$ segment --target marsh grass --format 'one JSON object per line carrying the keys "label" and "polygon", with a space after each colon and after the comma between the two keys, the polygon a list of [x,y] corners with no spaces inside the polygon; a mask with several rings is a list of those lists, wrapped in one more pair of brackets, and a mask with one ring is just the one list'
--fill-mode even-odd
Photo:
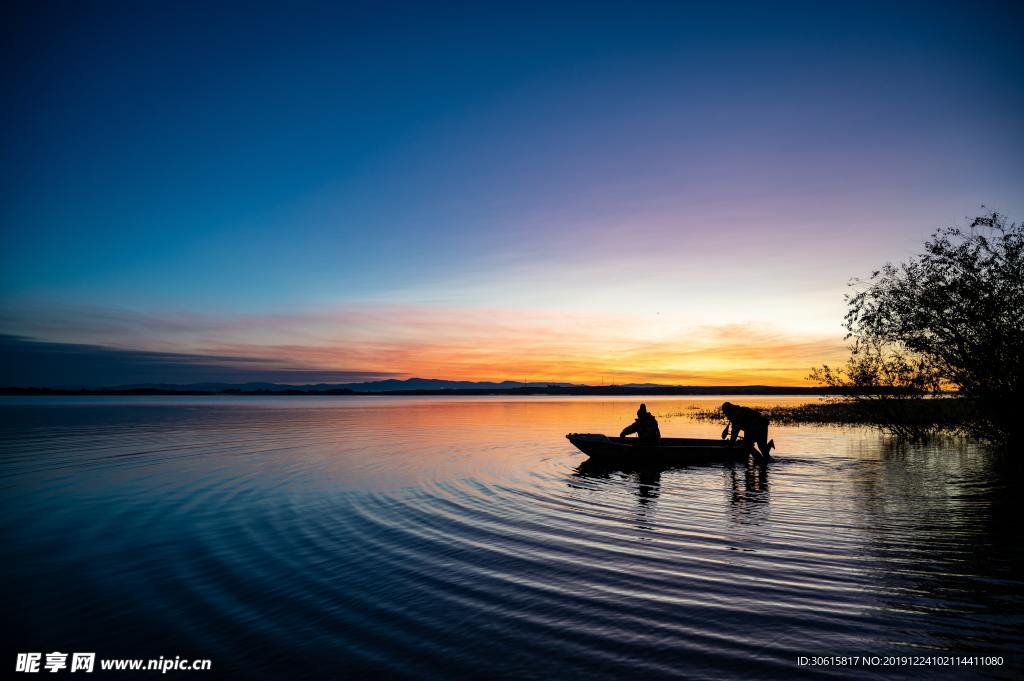
{"label": "marsh grass", "polygon": [[[911,440],[924,440],[936,435],[961,434],[971,418],[972,406],[968,400],[957,398],[927,398],[855,399],[838,398],[825,401],[791,406],[775,406],[758,409],[775,425],[825,425],[874,426],[896,437]],[[719,407],[709,408],[693,406],[686,410],[658,415],[669,419],[678,417],[726,424]]]}

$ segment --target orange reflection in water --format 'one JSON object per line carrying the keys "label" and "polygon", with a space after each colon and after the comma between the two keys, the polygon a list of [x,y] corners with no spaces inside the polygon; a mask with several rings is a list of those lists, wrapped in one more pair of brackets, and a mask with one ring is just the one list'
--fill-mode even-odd
{"label": "orange reflection in water", "polygon": [[715,408],[726,400],[755,407],[806,402],[808,397],[782,397],[706,396],[689,398],[667,397],[451,397],[284,398],[262,402],[261,417],[252,419],[252,427],[274,429],[273,437],[305,444],[288,455],[304,459],[304,467],[316,463],[325,476],[351,486],[387,487],[417,484],[426,478],[434,480],[476,476],[492,479],[509,475],[511,470],[528,471],[540,461],[583,457],[564,437],[568,432],[589,432],[615,435],[634,420],[636,409],[642,401],[659,420],[663,436],[719,438],[722,428],[718,422],[690,419],[693,410]]}

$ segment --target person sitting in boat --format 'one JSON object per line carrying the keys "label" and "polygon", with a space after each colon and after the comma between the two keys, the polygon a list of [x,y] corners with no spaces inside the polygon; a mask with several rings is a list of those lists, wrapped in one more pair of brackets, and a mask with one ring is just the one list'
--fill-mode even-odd
{"label": "person sitting in boat", "polygon": [[740,431],[743,431],[743,444],[750,451],[754,451],[754,445],[756,444],[761,455],[766,459],[770,459],[770,450],[775,446],[774,441],[768,439],[768,432],[769,420],[759,412],[751,408],[735,405],[726,401],[721,408],[728,422],[722,433],[722,439],[728,437],[731,429],[730,446],[735,444]]}
{"label": "person sitting in boat", "polygon": [[645,404],[641,404],[637,412],[637,417],[633,424],[623,429],[619,436],[623,438],[632,433],[637,433],[639,443],[657,445],[660,441],[660,430],[656,418],[647,409]]}

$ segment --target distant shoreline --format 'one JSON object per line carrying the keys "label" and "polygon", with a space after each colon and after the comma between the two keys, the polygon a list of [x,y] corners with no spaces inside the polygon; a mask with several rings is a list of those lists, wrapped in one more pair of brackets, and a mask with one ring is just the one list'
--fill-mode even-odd
{"label": "distant shoreline", "polygon": [[842,395],[843,391],[822,387],[743,386],[674,386],[652,387],[602,386],[529,386],[512,388],[472,388],[416,389],[380,391],[359,391],[348,389],[310,390],[289,389],[273,390],[266,389],[252,390],[233,389],[217,390],[205,390],[148,388],[72,389],[21,387],[0,387],[0,396],[238,396],[358,396],[369,397],[392,396],[518,396],[539,395],[562,396],[697,396],[705,395],[828,396]]}

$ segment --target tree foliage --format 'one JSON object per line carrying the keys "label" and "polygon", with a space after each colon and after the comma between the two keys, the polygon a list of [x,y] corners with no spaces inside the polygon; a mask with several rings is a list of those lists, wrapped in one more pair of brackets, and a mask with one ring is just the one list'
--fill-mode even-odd
{"label": "tree foliage", "polygon": [[920,397],[944,388],[958,391],[975,407],[970,431],[987,439],[1002,440],[1021,433],[1019,405],[1024,379],[1024,228],[992,211],[975,218],[967,228],[953,227],[937,230],[924,245],[924,252],[901,264],[887,264],[865,280],[851,281],[854,292],[847,296],[845,324],[851,344],[851,356],[844,368],[838,370],[825,366],[813,371],[811,376],[829,385],[850,389],[870,399]]}

